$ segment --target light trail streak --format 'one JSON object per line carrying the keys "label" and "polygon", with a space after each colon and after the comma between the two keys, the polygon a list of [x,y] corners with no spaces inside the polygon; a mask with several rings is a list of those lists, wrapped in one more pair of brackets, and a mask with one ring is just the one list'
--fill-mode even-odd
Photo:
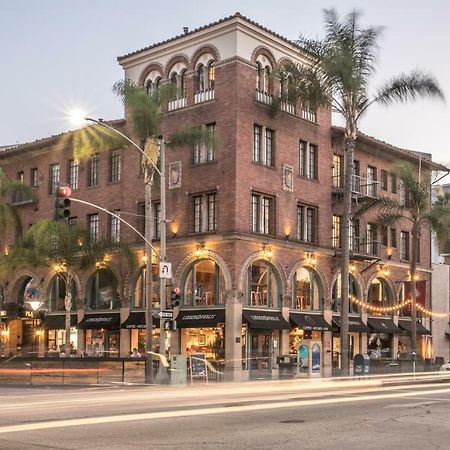
{"label": "light trail streak", "polygon": [[21,424],[0,427],[0,434],[48,429],[118,423],[173,418],[236,413],[289,408],[315,406],[348,403],[394,398],[403,398],[414,397],[419,394],[425,394],[429,395],[445,393],[450,393],[450,388],[440,389],[409,392],[392,393],[381,395],[363,395],[356,397],[340,397],[329,399],[321,399],[290,401],[261,404],[220,407],[203,408],[197,409],[184,409],[176,411],[170,411],[119,415],[52,421]]}

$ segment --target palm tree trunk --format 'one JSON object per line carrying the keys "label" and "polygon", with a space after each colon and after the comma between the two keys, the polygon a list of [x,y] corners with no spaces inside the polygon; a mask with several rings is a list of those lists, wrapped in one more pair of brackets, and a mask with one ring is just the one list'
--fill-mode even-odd
{"label": "palm tree trunk", "polygon": [[350,348],[349,341],[349,274],[350,252],[350,222],[352,207],[352,182],[355,139],[346,137],[344,142],[345,158],[344,185],[343,210],[342,218],[341,241],[341,297],[340,320],[341,369],[342,375],[347,376],[350,368],[349,353]]}
{"label": "palm tree trunk", "polygon": [[72,301],[70,289],[71,284],[66,284],[65,309],[65,357],[70,357],[71,351],[70,339],[71,319],[71,313]]}
{"label": "palm tree trunk", "polygon": [[411,282],[410,280],[411,298],[411,351],[417,353],[417,327],[416,290],[416,278],[417,256],[417,247],[419,244],[419,226],[414,223],[412,230],[412,242],[411,251],[410,272]]}

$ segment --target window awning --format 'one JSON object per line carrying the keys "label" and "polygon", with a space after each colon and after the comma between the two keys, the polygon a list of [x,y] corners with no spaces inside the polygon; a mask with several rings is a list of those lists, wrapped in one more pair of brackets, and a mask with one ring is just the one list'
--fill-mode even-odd
{"label": "window awning", "polygon": [[[353,332],[366,333],[370,331],[369,327],[363,323],[362,319],[358,317],[349,317],[349,332]],[[333,323],[334,323],[336,327],[340,328],[341,320],[342,319],[338,316],[333,316]]]}
{"label": "window awning", "polygon": [[[146,329],[145,312],[143,311],[131,311],[128,317],[121,325],[121,329]],[[159,326],[159,320],[152,316],[152,326]]]}
{"label": "window awning", "polygon": [[307,331],[311,330],[316,331],[327,331],[331,330],[331,325],[328,324],[322,315],[293,312],[291,312],[290,316],[290,320],[294,325]]}
{"label": "window awning", "polygon": [[[400,319],[398,323],[399,327],[409,333],[411,333],[411,320]],[[419,322],[417,322],[416,325],[416,331],[418,335],[431,335],[431,331],[426,328]]]}
{"label": "window awning", "polygon": [[249,324],[250,328],[259,329],[290,329],[291,327],[288,321],[282,316],[281,312],[277,311],[255,310],[243,310],[243,320]]}
{"label": "window awning", "polygon": [[213,327],[217,327],[218,323],[225,323],[225,309],[204,309],[198,310],[181,310],[176,318],[177,328],[192,328]]}
{"label": "window awning", "polygon": [[401,332],[401,329],[394,323],[392,319],[380,318],[368,318],[368,324],[370,328],[374,331],[378,333],[395,334]]}
{"label": "window awning", "polygon": [[81,321],[77,326],[77,328],[82,329],[118,329],[120,325],[120,313],[96,313],[94,314],[85,314]]}
{"label": "window awning", "polygon": [[[65,322],[66,318],[65,314],[57,314],[53,315],[47,315],[41,325],[41,328],[45,330],[61,330],[65,329]],[[77,324],[77,314],[71,314],[70,323],[71,327],[75,327]]]}

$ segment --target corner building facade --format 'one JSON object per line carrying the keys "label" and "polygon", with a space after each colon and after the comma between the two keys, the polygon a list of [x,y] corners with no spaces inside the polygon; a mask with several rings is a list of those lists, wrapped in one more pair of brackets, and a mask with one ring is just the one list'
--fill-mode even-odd
{"label": "corner building facade", "polygon": [[[118,58],[125,77],[146,88],[149,92],[168,82],[177,86],[177,95],[168,102],[162,129],[164,138],[189,126],[204,125],[216,137],[217,145],[166,150],[168,259],[174,269],[172,285],[181,289],[180,306],[176,308],[178,330],[170,333],[170,354],[202,353],[229,379],[272,376],[278,369],[277,357],[294,353],[302,362],[299,372],[305,376],[328,375],[340,367],[339,329],[340,291],[340,249],[343,169],[342,130],[331,125],[331,113],[329,109],[312,110],[305,104],[282,103],[274,115],[274,104],[284,86],[273,74],[286,59],[306,64],[306,58],[295,44],[238,14],[220,21]],[[410,322],[407,311],[371,314],[357,305],[357,300],[385,309],[408,298],[408,268],[410,232],[406,221],[386,230],[366,217],[353,221],[350,313],[351,355],[370,352],[375,357],[395,357],[398,352],[408,351]],[[79,274],[73,288],[77,303],[74,309],[74,338],[78,353],[127,355],[133,346],[143,350],[145,332],[143,268],[132,274],[115,256],[87,274]],[[120,213],[144,214],[144,185],[138,155],[129,148],[99,155],[94,159],[78,163],[76,196]],[[10,177],[26,176],[38,168],[37,202],[17,203],[26,224],[51,215],[52,207],[51,185],[57,179],[70,181],[74,174],[69,133],[0,152],[0,164]],[[403,158],[429,171],[437,168],[428,155],[403,150],[361,134],[356,145],[353,196],[356,209],[360,197],[381,195],[403,196],[401,184],[393,172],[393,162]],[[60,312],[51,298],[61,296],[62,287],[55,287],[56,273],[26,272],[16,275],[5,290],[8,303],[23,303],[30,280],[35,280],[49,305],[44,323]],[[93,232],[132,243],[140,256],[144,246],[131,231],[119,226],[104,214],[72,206],[74,218]],[[430,237],[428,229],[421,230],[419,271],[424,307],[430,307]],[[423,357],[433,356],[428,319],[423,319],[418,340]],[[158,179],[153,188],[154,238],[158,245],[160,206]],[[58,331],[48,328],[39,348],[44,352]],[[23,328],[23,319],[10,320],[10,327]],[[142,217],[128,219],[143,231]],[[10,331],[11,350],[14,346],[17,333]],[[116,126],[132,128],[126,121],[117,121]],[[58,175],[51,164],[60,164]],[[156,288],[154,306],[159,307]]]}

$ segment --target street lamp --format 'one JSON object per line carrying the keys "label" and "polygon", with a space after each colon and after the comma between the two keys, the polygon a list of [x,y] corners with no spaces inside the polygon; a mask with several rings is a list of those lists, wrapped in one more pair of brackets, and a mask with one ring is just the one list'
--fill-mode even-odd
{"label": "street lamp", "polygon": [[[146,310],[145,314],[146,332],[146,345],[148,362],[146,365],[146,372],[145,377],[146,383],[153,383],[153,363],[152,352],[153,348],[152,331],[152,300],[153,294],[152,259],[152,248],[151,244],[152,236],[152,219],[151,190],[153,182],[153,176],[155,171],[160,177],[161,212],[160,251],[160,261],[166,261],[166,209],[165,154],[165,141],[160,138],[160,169],[156,164],[156,159],[147,154],[141,147],[120,131],[101,120],[85,117],[85,120],[104,127],[116,134],[120,136],[129,143],[137,150],[145,162],[144,167],[145,199],[145,257],[146,261],[145,280],[145,287]],[[166,279],[160,277],[160,311],[166,310]],[[165,338],[164,319],[160,319],[160,356],[165,357]],[[167,374],[162,364],[159,364],[159,371],[157,377],[161,382],[167,381]]]}
{"label": "street lamp", "polygon": [[28,304],[32,310],[33,318],[33,328],[35,335],[34,334],[33,346],[34,344],[33,352],[34,354],[38,354],[38,349],[36,349],[36,340],[39,340],[39,338],[41,334],[41,330],[38,329],[38,320],[37,314],[39,310],[44,303],[45,302],[43,302],[39,300],[31,300],[27,301]]}

